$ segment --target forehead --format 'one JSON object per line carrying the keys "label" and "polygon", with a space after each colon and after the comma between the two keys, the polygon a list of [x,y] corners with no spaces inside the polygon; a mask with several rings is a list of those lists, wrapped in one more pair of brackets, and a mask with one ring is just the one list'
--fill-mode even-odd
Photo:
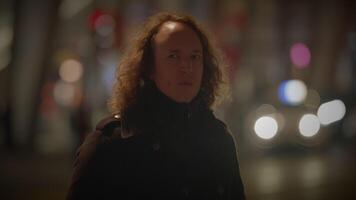
{"label": "forehead", "polygon": [[159,47],[168,48],[190,48],[193,50],[201,50],[202,48],[200,40],[196,32],[191,28],[183,23],[179,22],[178,22],[169,21],[162,24],[154,39],[155,46]]}

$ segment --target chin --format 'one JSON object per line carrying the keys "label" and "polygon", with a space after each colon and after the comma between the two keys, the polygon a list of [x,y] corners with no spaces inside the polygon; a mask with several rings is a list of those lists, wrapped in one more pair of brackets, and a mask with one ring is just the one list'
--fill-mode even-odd
{"label": "chin", "polygon": [[178,103],[189,103],[191,100],[190,99],[178,98],[174,98],[172,99]]}
{"label": "chin", "polygon": [[191,99],[185,99],[180,102],[182,103],[190,103],[191,101]]}
{"label": "chin", "polygon": [[177,98],[174,100],[180,103],[189,103],[195,98],[191,96],[188,96],[184,97]]}

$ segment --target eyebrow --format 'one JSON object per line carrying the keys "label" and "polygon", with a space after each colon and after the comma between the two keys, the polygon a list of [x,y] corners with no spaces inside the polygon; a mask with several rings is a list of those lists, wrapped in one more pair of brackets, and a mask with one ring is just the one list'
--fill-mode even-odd
{"label": "eyebrow", "polygon": [[[174,49],[170,50],[167,51],[171,52],[173,52],[176,53],[181,51],[178,49]],[[200,50],[194,50],[191,52],[196,53],[200,53],[201,55],[202,51]]]}
{"label": "eyebrow", "polygon": [[202,53],[202,51],[200,50],[194,50],[191,52],[198,53]]}

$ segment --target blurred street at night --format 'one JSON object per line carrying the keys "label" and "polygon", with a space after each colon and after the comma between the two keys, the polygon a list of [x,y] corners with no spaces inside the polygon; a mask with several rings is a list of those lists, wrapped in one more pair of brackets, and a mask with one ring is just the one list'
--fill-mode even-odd
{"label": "blurred street at night", "polygon": [[346,0],[292,0],[288,1],[270,0],[170,0],[142,0],[130,1],[108,0],[15,0],[0,0],[0,200],[19,200],[64,199],[67,191],[75,152],[87,134],[91,132],[100,119],[110,114],[107,107],[118,63],[140,25],[153,13],[164,11],[182,12],[193,16],[211,32],[222,52],[228,66],[226,70],[230,81],[231,99],[216,108],[215,114],[227,124],[236,140],[241,172],[248,200],[265,200],[300,199],[313,200],[356,199],[356,1]]}

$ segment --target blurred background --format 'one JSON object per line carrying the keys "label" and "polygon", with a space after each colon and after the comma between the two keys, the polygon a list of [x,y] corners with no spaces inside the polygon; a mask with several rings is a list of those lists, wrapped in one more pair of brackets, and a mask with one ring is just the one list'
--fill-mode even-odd
{"label": "blurred background", "polygon": [[0,0],[0,199],[64,199],[68,185],[75,150],[84,138],[101,118],[109,114],[106,103],[111,91],[115,70],[122,54],[137,30],[148,16],[159,11],[173,11],[187,13],[197,18],[215,37],[229,64],[228,70],[231,81],[232,101],[219,107],[215,113],[228,124],[237,141],[241,172],[245,185],[247,199],[356,199],[356,108],[356,2],[349,0],[200,0],[193,1],[185,0],[132,0]]}

